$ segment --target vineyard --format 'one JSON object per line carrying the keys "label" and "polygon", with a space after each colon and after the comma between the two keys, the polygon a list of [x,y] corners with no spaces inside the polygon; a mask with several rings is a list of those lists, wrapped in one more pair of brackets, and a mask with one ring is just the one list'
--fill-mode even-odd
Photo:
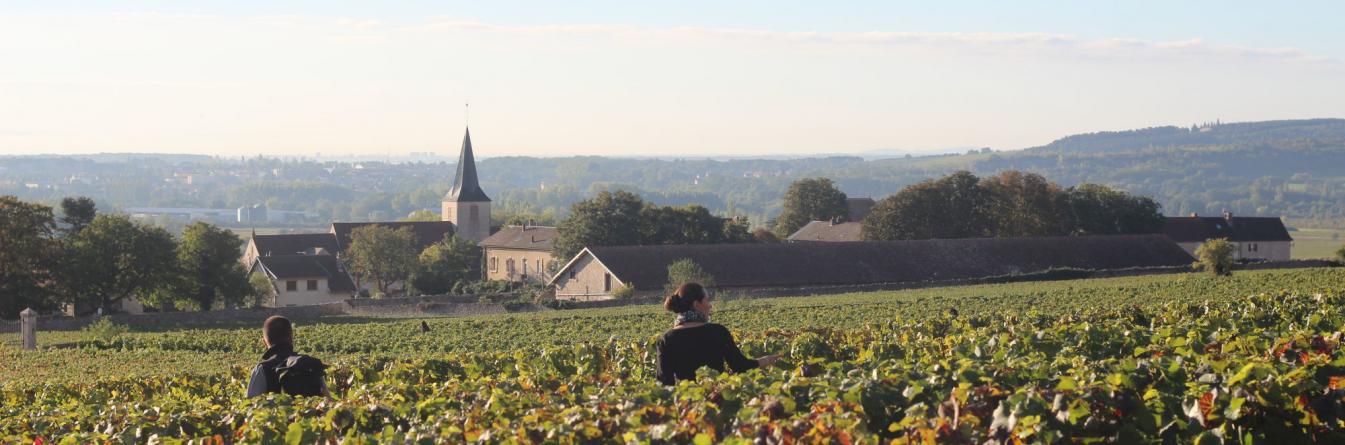
{"label": "vineyard", "polygon": [[664,388],[653,379],[652,338],[670,325],[670,317],[651,306],[428,320],[430,332],[420,333],[420,320],[323,320],[298,326],[298,348],[328,360],[333,398],[242,397],[249,366],[261,351],[256,327],[130,333],[108,339],[78,333],[51,333],[59,344],[33,353],[0,347],[0,440],[6,443],[339,443],[1345,443],[1345,338],[1345,269],[1243,272],[1227,278],[1184,275],[996,285],[810,297],[716,302],[715,321],[732,328],[747,355],[782,353],[786,357],[772,368],[731,375],[706,371],[698,380]]}

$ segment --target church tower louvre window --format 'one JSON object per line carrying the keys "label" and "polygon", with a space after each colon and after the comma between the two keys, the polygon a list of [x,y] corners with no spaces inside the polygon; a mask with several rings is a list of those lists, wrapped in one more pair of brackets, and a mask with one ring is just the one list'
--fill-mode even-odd
{"label": "church tower louvre window", "polygon": [[469,128],[465,132],[454,180],[449,191],[442,200],[441,220],[452,222],[457,236],[479,242],[490,235],[490,199],[479,185]]}

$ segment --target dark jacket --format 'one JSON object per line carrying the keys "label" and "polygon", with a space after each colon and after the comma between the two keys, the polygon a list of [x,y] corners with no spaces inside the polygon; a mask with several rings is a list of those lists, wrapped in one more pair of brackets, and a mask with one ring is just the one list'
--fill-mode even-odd
{"label": "dark jacket", "polygon": [[743,372],[758,367],[758,362],[743,355],[727,328],[719,324],[707,323],[702,326],[669,330],[662,335],[656,343],[657,357],[656,376],[659,381],[668,385],[675,384],[677,380],[693,380],[697,369],[704,366],[723,372],[727,363],[729,369],[735,372]]}

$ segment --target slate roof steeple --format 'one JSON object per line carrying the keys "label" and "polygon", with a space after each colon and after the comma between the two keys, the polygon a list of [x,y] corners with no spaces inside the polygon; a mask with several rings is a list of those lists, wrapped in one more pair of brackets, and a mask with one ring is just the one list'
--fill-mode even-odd
{"label": "slate roof steeple", "polygon": [[443,199],[448,202],[490,202],[490,199],[479,186],[470,137],[470,130],[466,129],[464,137],[459,160],[458,160],[456,176],[450,190]]}

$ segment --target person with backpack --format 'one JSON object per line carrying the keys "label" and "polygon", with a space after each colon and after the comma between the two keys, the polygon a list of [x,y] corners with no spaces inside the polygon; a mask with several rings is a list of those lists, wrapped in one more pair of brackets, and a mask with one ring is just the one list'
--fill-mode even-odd
{"label": "person with backpack", "polygon": [[264,321],[262,332],[262,342],[266,349],[261,361],[253,368],[245,396],[249,398],[269,393],[281,393],[299,396],[330,396],[325,380],[325,365],[320,360],[310,356],[295,354],[293,344],[293,327],[291,321],[282,316],[271,316]]}
{"label": "person with backpack", "polygon": [[725,363],[733,372],[741,372],[774,364],[781,356],[774,354],[754,359],[745,356],[735,342],[731,333],[725,326],[708,322],[712,308],[710,300],[703,286],[697,283],[686,283],[665,299],[664,307],[677,315],[674,327],[663,334],[655,343],[656,359],[655,378],[664,385],[673,385],[679,380],[694,380],[697,368],[708,367],[721,372],[725,371]]}

